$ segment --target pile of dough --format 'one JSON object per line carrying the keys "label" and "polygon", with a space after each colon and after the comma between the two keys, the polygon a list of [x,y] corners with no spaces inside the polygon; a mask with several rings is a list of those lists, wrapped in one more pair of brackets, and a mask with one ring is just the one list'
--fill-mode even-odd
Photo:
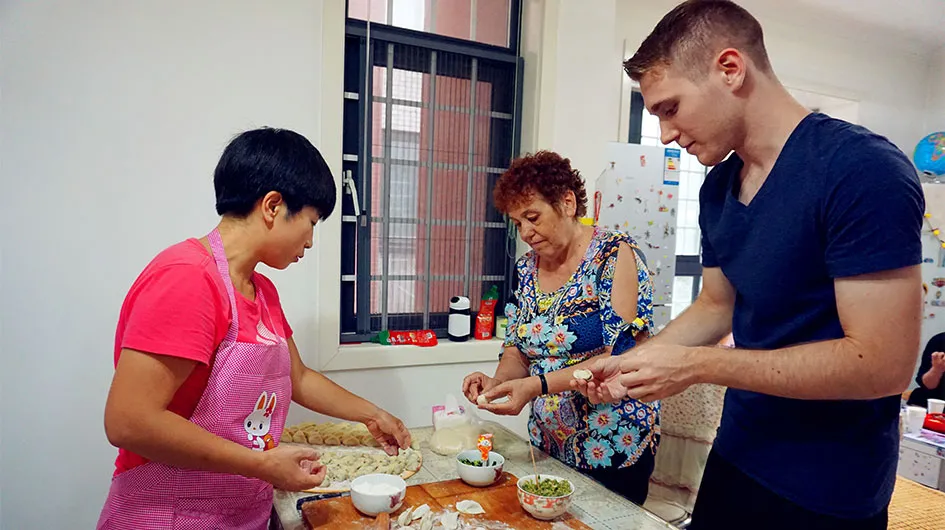
{"label": "pile of dough", "polygon": [[378,443],[370,433],[365,425],[359,423],[343,422],[338,423],[330,422],[322,423],[308,422],[285,428],[282,435],[282,441],[302,444],[336,446],[356,446],[379,447]]}
{"label": "pile of dough", "polygon": [[468,424],[458,425],[439,429],[434,432],[430,440],[430,446],[431,450],[438,454],[445,456],[452,456],[462,451],[476,448],[479,435],[486,431],[480,426]]}
{"label": "pile of dough", "polygon": [[402,475],[405,471],[414,472],[418,471],[422,463],[420,452],[413,449],[400,450],[398,456],[390,456],[380,451],[364,452],[353,451],[345,452],[325,452],[320,455],[320,462],[328,467],[323,486],[349,481],[360,476],[373,473],[379,473],[397,475]]}

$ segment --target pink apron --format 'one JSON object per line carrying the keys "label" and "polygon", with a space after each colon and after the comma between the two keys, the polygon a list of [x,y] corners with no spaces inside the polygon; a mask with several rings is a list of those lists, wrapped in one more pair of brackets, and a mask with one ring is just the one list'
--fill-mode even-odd
{"label": "pink apron", "polygon": [[[264,321],[272,325],[262,290],[256,289],[257,300],[262,309],[257,339],[260,343],[238,343],[239,320],[234,289],[219,232],[215,229],[208,237],[217,268],[225,284],[231,307],[232,319],[228,332],[216,352],[207,387],[189,420],[205,430],[254,450],[272,449],[282,433],[291,397],[291,364],[287,342],[265,327]],[[262,530],[267,528],[273,501],[273,487],[264,481],[239,475],[183,469],[155,462],[148,462],[114,476],[97,528],[101,530],[112,529],[219,529]]]}

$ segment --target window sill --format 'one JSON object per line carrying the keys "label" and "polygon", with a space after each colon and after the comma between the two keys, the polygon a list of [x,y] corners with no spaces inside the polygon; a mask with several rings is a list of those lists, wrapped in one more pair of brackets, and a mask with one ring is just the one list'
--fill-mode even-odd
{"label": "window sill", "polygon": [[442,338],[437,345],[432,347],[422,347],[409,345],[401,346],[386,346],[368,343],[345,345],[340,346],[334,356],[322,362],[321,371],[326,372],[352,370],[452,364],[498,361],[498,357],[503,341],[495,338],[483,341],[471,339],[465,342],[454,342]]}

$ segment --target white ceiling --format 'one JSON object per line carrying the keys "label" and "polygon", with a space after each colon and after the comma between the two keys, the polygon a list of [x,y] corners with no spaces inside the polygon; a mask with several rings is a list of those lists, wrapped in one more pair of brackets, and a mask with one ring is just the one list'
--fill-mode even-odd
{"label": "white ceiling", "polygon": [[787,8],[791,3],[798,7],[803,6],[815,11],[821,12],[828,16],[832,15],[857,25],[862,25],[864,30],[875,29],[898,36],[905,40],[920,42],[929,49],[945,46],[945,0],[779,0],[780,7]]}

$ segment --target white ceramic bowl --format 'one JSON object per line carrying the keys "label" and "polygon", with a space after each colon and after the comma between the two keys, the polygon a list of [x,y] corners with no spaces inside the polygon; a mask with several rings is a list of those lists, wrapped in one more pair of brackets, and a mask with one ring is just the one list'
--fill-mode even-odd
{"label": "white ceramic bowl", "polygon": [[[356,478],[351,482],[350,495],[352,502],[357,510],[364,514],[372,517],[382,513],[390,513],[396,511],[403,503],[406,491],[406,483],[401,477],[387,474],[369,474]],[[390,493],[375,493],[370,490],[379,486],[378,485],[388,486],[391,491]]]}
{"label": "white ceramic bowl", "polygon": [[572,497],[575,491],[573,483],[568,480],[558,476],[541,474],[539,479],[544,480],[545,479],[564,480],[570,485],[571,492],[567,495],[556,497],[549,497],[532,494],[522,489],[521,484],[529,481],[534,482],[536,475],[529,475],[519,479],[517,485],[518,500],[523,509],[536,519],[545,520],[549,520],[557,518],[566,513],[571,503]]}
{"label": "white ceramic bowl", "polygon": [[465,450],[456,455],[456,464],[457,472],[462,480],[468,484],[473,486],[480,487],[488,486],[494,483],[502,476],[505,460],[502,455],[493,451],[489,453],[489,465],[481,467],[468,465],[461,462],[461,458],[472,461],[477,461],[481,460],[481,453],[477,450]]}

